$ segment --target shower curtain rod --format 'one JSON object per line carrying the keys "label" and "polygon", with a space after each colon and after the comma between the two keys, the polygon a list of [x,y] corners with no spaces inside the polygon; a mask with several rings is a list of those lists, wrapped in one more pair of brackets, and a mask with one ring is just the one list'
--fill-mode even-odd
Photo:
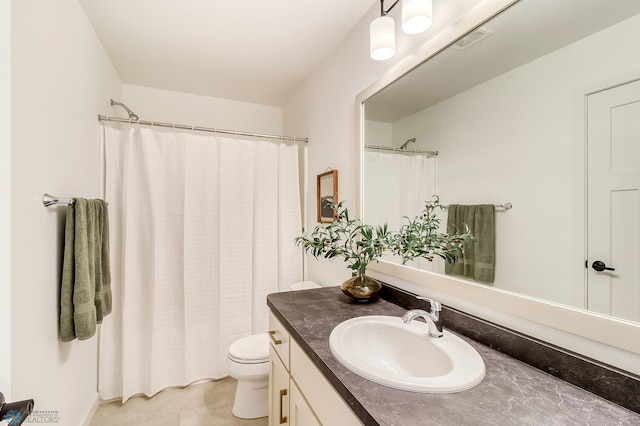
{"label": "shower curtain rod", "polygon": [[364,148],[367,149],[387,151],[397,152],[411,154],[418,154],[430,156],[438,156],[439,152],[437,151],[420,150],[410,149],[406,149],[391,147],[371,145],[365,145]]}
{"label": "shower curtain rod", "polygon": [[150,126],[178,129],[225,134],[240,136],[256,137],[269,139],[286,140],[296,142],[308,143],[308,138],[299,137],[247,132],[204,127],[198,126],[179,124],[141,120],[134,120],[116,117],[105,116],[98,114],[98,120],[104,122],[117,122]]}

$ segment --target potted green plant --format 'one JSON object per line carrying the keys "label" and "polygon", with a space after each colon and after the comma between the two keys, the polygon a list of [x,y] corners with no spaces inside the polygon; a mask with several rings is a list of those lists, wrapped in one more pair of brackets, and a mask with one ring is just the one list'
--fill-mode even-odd
{"label": "potted green plant", "polygon": [[412,219],[405,217],[407,221],[398,231],[390,231],[385,223],[375,227],[361,222],[359,218],[352,216],[344,205],[344,200],[338,203],[328,202],[329,206],[336,212],[336,221],[324,226],[316,226],[310,235],[304,234],[295,240],[297,245],[303,249],[305,253],[310,253],[316,258],[322,257],[327,259],[342,258],[354,273],[353,277],[342,284],[341,288],[344,293],[357,300],[365,302],[374,299],[381,286],[378,281],[366,275],[366,268],[371,262],[376,261],[386,252],[401,256],[403,264],[415,258],[424,258],[430,261],[436,256],[443,258],[446,262],[455,262],[464,249],[466,243],[474,238],[466,228],[463,233],[454,235],[439,232],[440,221],[435,213],[435,209],[442,209],[437,196],[431,201],[425,203],[425,208],[419,215]]}

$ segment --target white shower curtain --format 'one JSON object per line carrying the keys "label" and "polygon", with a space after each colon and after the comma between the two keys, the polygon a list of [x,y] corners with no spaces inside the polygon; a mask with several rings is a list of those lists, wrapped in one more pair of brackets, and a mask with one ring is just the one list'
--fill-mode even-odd
{"label": "white shower curtain", "polygon": [[364,222],[374,225],[387,223],[392,230],[398,230],[405,216],[412,218],[420,213],[424,208],[424,202],[430,200],[435,193],[436,179],[435,171],[436,161],[434,157],[427,157],[423,155],[409,155],[370,151],[366,151],[364,159]]}
{"label": "white shower curtain", "polygon": [[104,127],[104,140],[106,163],[106,197],[110,209],[113,312],[103,323],[100,336],[99,391],[101,399],[127,398],[140,393],[150,396],[169,386],[183,386],[201,379],[227,376],[226,362],[228,346],[236,339],[268,328],[267,294],[288,289],[290,284],[302,280],[301,256],[293,241],[301,229],[301,221],[297,147],[263,141],[245,141],[228,138],[159,131],[135,126],[126,130]]}

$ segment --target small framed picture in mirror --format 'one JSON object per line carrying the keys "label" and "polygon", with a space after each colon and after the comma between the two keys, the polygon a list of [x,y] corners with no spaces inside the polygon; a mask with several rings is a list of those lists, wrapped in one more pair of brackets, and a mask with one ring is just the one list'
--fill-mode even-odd
{"label": "small framed picture in mirror", "polygon": [[336,203],[338,202],[338,170],[331,170],[318,175],[317,176],[317,220],[321,223],[330,223],[336,220],[335,213],[330,204],[331,202]]}

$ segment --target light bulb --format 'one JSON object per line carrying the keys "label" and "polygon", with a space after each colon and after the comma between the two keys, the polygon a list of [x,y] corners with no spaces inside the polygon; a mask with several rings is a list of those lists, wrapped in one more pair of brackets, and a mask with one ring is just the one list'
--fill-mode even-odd
{"label": "light bulb", "polygon": [[370,23],[370,50],[371,58],[375,60],[385,60],[391,58],[395,53],[395,22],[391,17],[385,16],[380,16]]}
{"label": "light bulb", "polygon": [[402,0],[402,27],[404,33],[411,34],[417,34],[426,31],[432,25],[432,0]]}

